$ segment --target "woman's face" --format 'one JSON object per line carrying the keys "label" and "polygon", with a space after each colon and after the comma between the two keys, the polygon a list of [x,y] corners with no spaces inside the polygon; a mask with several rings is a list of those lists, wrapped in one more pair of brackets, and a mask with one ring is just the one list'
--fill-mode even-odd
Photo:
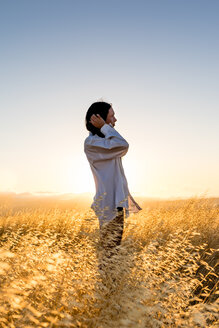
{"label": "woman's face", "polygon": [[112,107],[109,109],[109,111],[105,122],[108,124],[110,123],[114,126],[113,127],[115,126],[115,122],[118,120],[115,118],[115,113]]}

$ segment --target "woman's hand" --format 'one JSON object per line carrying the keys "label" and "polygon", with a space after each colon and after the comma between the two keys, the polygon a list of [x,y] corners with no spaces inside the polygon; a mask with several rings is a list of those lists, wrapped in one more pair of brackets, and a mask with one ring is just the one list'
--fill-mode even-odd
{"label": "woman's hand", "polygon": [[106,123],[103,119],[99,114],[94,114],[91,116],[90,123],[97,128],[99,128],[99,129]]}

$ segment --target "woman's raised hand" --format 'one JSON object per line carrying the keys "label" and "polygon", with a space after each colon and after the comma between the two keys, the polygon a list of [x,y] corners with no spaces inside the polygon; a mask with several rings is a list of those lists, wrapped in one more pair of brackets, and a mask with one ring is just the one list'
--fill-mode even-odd
{"label": "woman's raised hand", "polygon": [[90,123],[92,123],[93,127],[94,125],[95,127],[100,129],[105,123],[105,122],[102,117],[98,114],[94,114],[91,116]]}

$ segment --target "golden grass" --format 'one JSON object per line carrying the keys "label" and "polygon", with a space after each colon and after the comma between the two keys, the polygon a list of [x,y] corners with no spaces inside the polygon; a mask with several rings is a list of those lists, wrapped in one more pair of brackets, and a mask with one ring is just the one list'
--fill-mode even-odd
{"label": "golden grass", "polygon": [[[219,321],[218,274],[219,218],[218,203],[214,203],[209,199],[192,198],[184,201],[145,203],[142,211],[125,219],[125,224],[122,245],[118,246],[118,251],[108,262],[99,243],[99,223],[92,210],[88,208],[78,211],[71,208],[31,208],[30,203],[27,207],[15,208],[11,205],[1,204],[0,213],[0,327],[26,327],[96,327],[100,328],[119,327],[218,327]],[[98,269],[100,262],[107,264],[104,270]]]}

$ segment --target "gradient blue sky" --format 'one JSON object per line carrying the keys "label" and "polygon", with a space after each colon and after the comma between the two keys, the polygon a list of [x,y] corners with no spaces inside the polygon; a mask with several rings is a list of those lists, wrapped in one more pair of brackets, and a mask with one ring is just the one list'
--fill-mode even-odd
{"label": "gradient blue sky", "polygon": [[130,143],[129,151],[123,159],[123,163],[130,190],[133,195],[144,195],[150,197],[187,197],[207,192],[207,196],[219,196],[219,157],[218,136],[219,110],[218,106],[219,74],[219,1],[186,0],[114,1],[24,0],[0,0],[0,38],[1,50],[0,73],[0,100],[1,118],[0,141],[1,156],[0,165],[0,191],[33,192],[45,191],[56,192],[95,192],[93,177],[83,149],[84,140],[88,134],[84,122],[86,111],[92,103],[100,99],[112,103],[117,119],[116,129]]}

